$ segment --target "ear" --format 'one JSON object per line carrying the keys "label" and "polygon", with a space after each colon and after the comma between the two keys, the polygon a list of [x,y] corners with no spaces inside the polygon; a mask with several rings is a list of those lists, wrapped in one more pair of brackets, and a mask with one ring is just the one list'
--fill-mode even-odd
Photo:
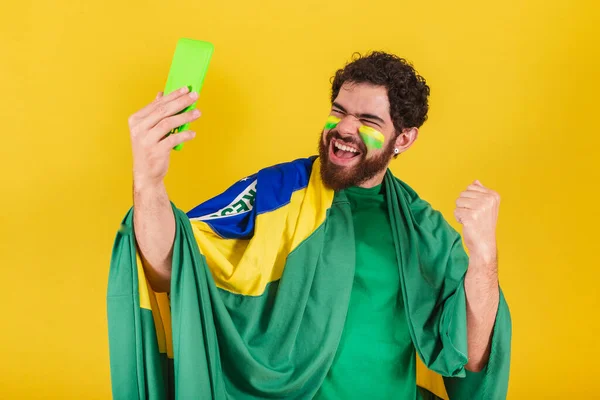
{"label": "ear", "polygon": [[395,148],[398,148],[399,154],[409,149],[416,140],[417,140],[419,131],[417,127],[411,128],[405,128],[401,134],[396,138],[395,144]]}

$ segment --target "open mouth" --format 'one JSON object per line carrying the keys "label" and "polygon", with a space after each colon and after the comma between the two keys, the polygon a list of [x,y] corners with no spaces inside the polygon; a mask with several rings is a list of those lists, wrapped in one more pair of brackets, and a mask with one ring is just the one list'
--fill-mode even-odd
{"label": "open mouth", "polygon": [[361,154],[360,150],[355,146],[342,141],[337,139],[333,139],[330,143],[330,158],[336,163],[341,164],[345,164],[355,159],[358,159]]}

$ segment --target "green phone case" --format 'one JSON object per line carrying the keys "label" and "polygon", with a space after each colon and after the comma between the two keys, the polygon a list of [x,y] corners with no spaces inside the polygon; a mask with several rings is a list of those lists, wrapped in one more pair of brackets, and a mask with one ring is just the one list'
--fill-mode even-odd
{"label": "green phone case", "polygon": [[[164,96],[185,86],[190,87],[190,92],[193,91],[200,93],[214,49],[214,46],[209,42],[186,38],[182,38],[178,40],[172,60],[168,76],[164,90]],[[187,123],[173,130],[168,135],[187,130],[191,124]],[[196,105],[196,101],[192,104],[178,113],[183,113],[193,109]],[[183,146],[183,142],[173,148],[179,151]]]}

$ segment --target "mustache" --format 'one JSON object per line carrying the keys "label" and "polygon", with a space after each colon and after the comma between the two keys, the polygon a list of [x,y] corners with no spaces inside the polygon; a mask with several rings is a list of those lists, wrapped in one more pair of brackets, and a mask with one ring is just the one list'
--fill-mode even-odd
{"label": "mustache", "polygon": [[358,149],[359,149],[362,154],[365,154],[367,151],[366,147],[363,141],[357,138],[351,136],[349,137],[342,137],[337,130],[333,129],[328,132],[326,137],[327,141],[327,146],[329,146],[334,138],[346,144],[352,145]]}

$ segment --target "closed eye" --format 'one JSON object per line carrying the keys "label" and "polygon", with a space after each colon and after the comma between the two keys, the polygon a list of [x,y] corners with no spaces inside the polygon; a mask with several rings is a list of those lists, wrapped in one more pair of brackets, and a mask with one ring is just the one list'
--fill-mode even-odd
{"label": "closed eye", "polygon": [[363,122],[365,124],[375,125],[376,127],[381,128],[381,125],[377,122],[371,120],[367,120],[363,119],[360,121]]}
{"label": "closed eye", "polygon": [[[379,116],[374,114],[366,113],[355,115],[363,124],[367,124],[374,125],[381,129],[385,125],[385,121]],[[347,114],[346,110],[343,106],[336,102],[332,103],[332,112],[338,114],[343,115]]]}

